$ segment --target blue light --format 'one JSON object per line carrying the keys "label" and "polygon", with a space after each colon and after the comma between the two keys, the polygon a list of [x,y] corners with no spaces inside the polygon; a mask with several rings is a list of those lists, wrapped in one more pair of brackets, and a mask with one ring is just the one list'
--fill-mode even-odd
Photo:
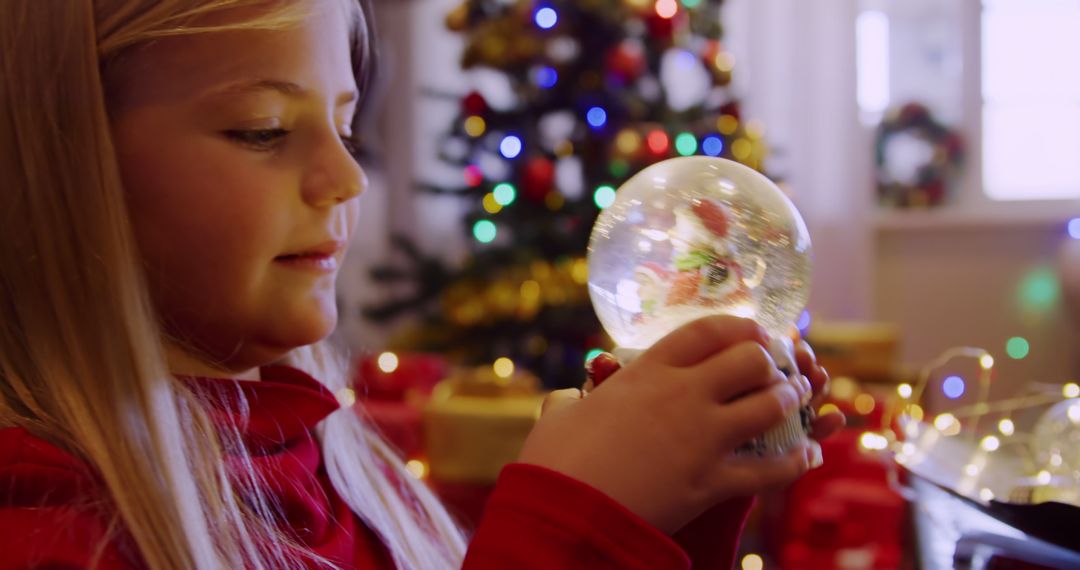
{"label": "blue light", "polygon": [[536,11],[535,16],[535,21],[538,26],[543,29],[551,29],[557,24],[558,18],[558,14],[552,7],[543,7]]}
{"label": "blue light", "polygon": [[607,113],[602,107],[592,107],[587,114],[587,120],[590,125],[595,128],[601,128],[606,124],[607,118]]}
{"label": "blue light", "polygon": [[1074,239],[1080,240],[1080,218],[1072,218],[1068,223],[1068,232],[1071,238]]}
{"label": "blue light", "polygon": [[804,310],[798,319],[796,325],[799,331],[805,334],[805,333],[809,328],[811,324],[812,319],[810,314],[808,310]]}
{"label": "blue light", "polygon": [[676,63],[686,69],[698,66],[698,58],[691,51],[681,50],[677,54],[677,58]]}
{"label": "blue light", "polygon": [[716,157],[720,156],[723,150],[723,140],[717,136],[713,135],[705,138],[702,143],[702,149],[705,155]]}
{"label": "blue light", "polygon": [[944,394],[951,399],[955,399],[959,398],[964,394],[966,386],[964,381],[961,377],[953,375],[948,377],[944,380],[943,387]]}
{"label": "blue light", "polygon": [[535,81],[538,86],[545,89],[549,89],[555,86],[558,80],[558,72],[552,67],[545,66],[538,69],[535,73]]}
{"label": "blue light", "polygon": [[500,145],[500,151],[503,156],[508,159],[513,159],[520,155],[522,150],[523,145],[521,139],[518,137],[513,135],[509,135],[504,137]]}

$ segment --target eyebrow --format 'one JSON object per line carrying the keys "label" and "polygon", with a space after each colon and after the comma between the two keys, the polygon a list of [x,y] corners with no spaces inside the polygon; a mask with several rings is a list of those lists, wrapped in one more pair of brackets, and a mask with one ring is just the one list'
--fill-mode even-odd
{"label": "eyebrow", "polygon": [[[301,98],[309,94],[308,90],[293,82],[274,79],[261,79],[257,80],[241,82],[230,84],[218,89],[213,90],[207,94],[212,97],[249,94],[267,90],[277,92],[291,98]],[[336,100],[337,106],[343,106],[358,101],[358,91],[350,90],[339,94]]]}

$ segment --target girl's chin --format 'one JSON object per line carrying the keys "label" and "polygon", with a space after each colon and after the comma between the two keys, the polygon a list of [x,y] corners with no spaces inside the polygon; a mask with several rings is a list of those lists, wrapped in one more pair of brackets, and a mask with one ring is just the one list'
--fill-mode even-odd
{"label": "girl's chin", "polygon": [[288,346],[289,350],[316,343],[328,337],[335,329],[337,322],[337,314],[336,307],[316,313],[309,313],[300,318],[287,320],[288,324],[280,329],[280,342],[282,346]]}

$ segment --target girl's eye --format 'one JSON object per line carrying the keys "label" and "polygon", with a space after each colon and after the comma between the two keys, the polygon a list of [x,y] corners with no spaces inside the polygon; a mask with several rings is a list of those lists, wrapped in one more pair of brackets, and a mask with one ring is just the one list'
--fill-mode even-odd
{"label": "girl's eye", "polygon": [[272,128],[270,129],[238,130],[231,130],[225,131],[225,135],[229,138],[243,145],[259,151],[269,151],[274,149],[289,132],[287,130],[279,128]]}

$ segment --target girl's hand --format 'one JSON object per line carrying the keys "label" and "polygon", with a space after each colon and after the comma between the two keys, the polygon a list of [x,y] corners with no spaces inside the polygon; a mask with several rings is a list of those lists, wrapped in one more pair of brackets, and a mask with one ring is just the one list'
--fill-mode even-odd
{"label": "girl's hand", "polygon": [[[811,386],[813,396],[810,405],[817,411],[829,394],[829,376],[826,370],[817,363],[813,350],[805,340],[801,339],[795,345],[796,363],[800,372]],[[603,352],[588,363],[588,376],[584,389],[587,393],[620,369],[618,361],[611,353]],[[812,427],[811,437],[819,441],[826,439],[845,425],[846,419],[841,412],[837,411],[815,418]]]}
{"label": "girl's hand", "polygon": [[[829,393],[829,377],[827,371],[817,363],[813,350],[805,340],[799,340],[795,347],[796,363],[800,371],[808,380],[811,385],[814,396],[811,401],[811,405],[815,410],[819,409]],[[812,426],[811,437],[820,441],[830,436],[846,424],[846,420],[843,414],[839,411],[815,417]]]}
{"label": "girl's hand", "polygon": [[732,456],[732,451],[742,443],[765,432],[798,407],[801,394],[781,374],[766,350],[768,339],[763,329],[750,320],[718,315],[689,323],[667,336],[583,399],[576,389],[553,394],[535,428],[526,441],[519,461],[549,468],[583,482],[608,495],[661,530],[671,533],[711,506],[727,498],[789,483],[808,469],[808,449],[800,447],[779,458],[745,459]]}

